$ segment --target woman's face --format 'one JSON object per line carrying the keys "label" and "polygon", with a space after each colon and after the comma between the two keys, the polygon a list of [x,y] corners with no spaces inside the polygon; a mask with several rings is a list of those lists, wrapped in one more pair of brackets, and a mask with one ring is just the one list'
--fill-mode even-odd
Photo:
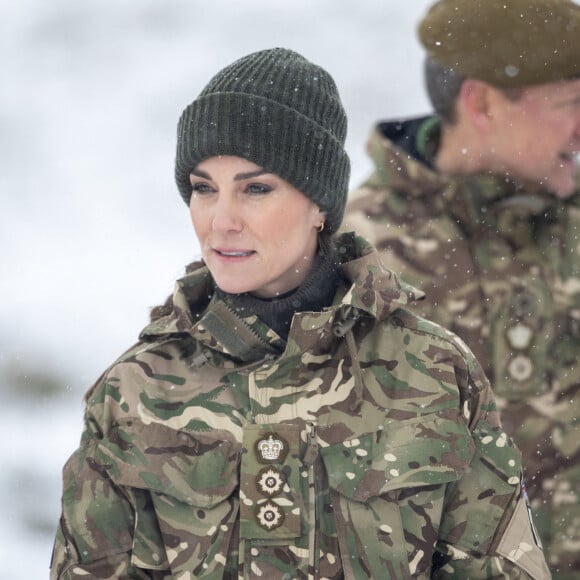
{"label": "woman's face", "polygon": [[299,286],[304,280],[310,268],[317,249],[317,228],[324,222],[324,215],[312,201],[284,180],[249,161],[235,156],[219,156],[204,160],[190,174],[192,189],[190,208],[192,222],[200,244],[203,258],[219,288],[228,293],[250,293],[263,299],[283,294]]}

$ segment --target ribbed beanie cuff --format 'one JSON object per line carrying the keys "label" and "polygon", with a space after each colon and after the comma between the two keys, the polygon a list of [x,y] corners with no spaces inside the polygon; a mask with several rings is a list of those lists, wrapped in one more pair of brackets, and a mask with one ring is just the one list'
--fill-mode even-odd
{"label": "ribbed beanie cuff", "polygon": [[344,149],[346,133],[346,117],[334,82],[328,73],[296,53],[285,49],[273,49],[249,55],[227,67],[214,77],[196,100],[185,109],[179,121],[175,173],[176,182],[182,197],[188,205],[191,196],[190,173],[203,160],[216,155],[235,155],[246,159],[281,177],[307,196],[326,213],[326,228],[329,233],[336,231],[341,223],[346,202],[350,172],[349,158]]}

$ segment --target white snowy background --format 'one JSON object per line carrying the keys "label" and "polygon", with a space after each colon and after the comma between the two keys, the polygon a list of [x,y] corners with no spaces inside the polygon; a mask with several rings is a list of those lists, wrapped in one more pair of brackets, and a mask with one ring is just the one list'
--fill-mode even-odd
{"label": "white snowy background", "polygon": [[187,214],[173,181],[175,129],[179,114],[219,69],[253,50],[278,46],[293,48],[327,69],[336,80],[349,116],[348,150],[352,161],[352,187],[371,171],[364,144],[374,122],[383,118],[425,113],[429,110],[421,79],[422,51],[415,34],[416,26],[431,0],[101,0],[2,0],[0,7],[0,351],[0,578],[10,580],[47,579],[52,542],[60,508],[60,470],[79,440],[82,414],[82,395],[109,363],[132,343],[148,318],[149,308],[166,298],[184,265],[199,255]]}

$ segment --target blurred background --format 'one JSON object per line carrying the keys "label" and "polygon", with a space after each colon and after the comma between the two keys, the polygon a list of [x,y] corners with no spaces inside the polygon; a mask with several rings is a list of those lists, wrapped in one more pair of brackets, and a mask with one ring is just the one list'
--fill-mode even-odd
{"label": "blurred background", "polygon": [[432,0],[397,2],[390,0],[242,0],[83,0],[3,0],[0,4],[0,287],[0,385],[3,411],[0,420],[0,577],[10,580],[47,578],[52,543],[60,509],[60,471],[80,437],[83,393],[121,352],[131,345],[147,321],[150,308],[164,300],[186,263],[199,256],[188,213],[173,182],[175,127],[181,112],[220,68],[254,50],[276,46],[292,48],[329,70],[337,82],[349,117],[348,151],[352,160],[352,187],[371,172],[364,145],[372,126],[379,119],[423,113],[429,110],[422,83],[422,51],[415,37],[416,24]]}

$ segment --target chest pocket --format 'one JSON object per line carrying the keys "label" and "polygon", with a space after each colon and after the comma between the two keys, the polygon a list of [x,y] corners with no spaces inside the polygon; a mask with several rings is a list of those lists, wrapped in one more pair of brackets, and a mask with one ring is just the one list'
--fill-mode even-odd
{"label": "chest pocket", "polygon": [[[333,498],[336,521],[343,561],[348,560],[354,577],[364,577],[366,569],[373,577],[406,578],[411,574],[426,573],[430,570],[432,553],[437,537],[444,499],[446,484],[457,480],[467,468],[475,451],[473,441],[467,428],[459,418],[457,412],[452,412],[446,417],[430,415],[409,421],[386,423],[376,432],[366,434],[320,450],[327,473]],[[390,576],[385,576],[385,562],[390,567]],[[352,559],[345,554],[357,554]]]}
{"label": "chest pocket", "polygon": [[498,395],[513,400],[520,400],[539,396],[546,392],[548,385],[546,370],[549,366],[549,347],[553,339],[553,325],[554,311],[551,294],[545,281],[539,277],[521,275],[504,283],[490,282],[482,285],[490,309],[488,317],[490,358],[494,372],[493,380],[494,392]]}
{"label": "chest pocket", "polygon": [[196,578],[221,577],[227,562],[227,555],[235,528],[238,511],[237,487],[241,445],[225,433],[209,436],[178,431],[159,424],[146,425],[139,421],[129,419],[119,423],[99,446],[100,460],[108,466],[108,473],[114,483],[122,489],[135,508],[135,527],[133,537],[132,564],[138,568],[152,570],[171,570],[172,575],[192,573]]}

